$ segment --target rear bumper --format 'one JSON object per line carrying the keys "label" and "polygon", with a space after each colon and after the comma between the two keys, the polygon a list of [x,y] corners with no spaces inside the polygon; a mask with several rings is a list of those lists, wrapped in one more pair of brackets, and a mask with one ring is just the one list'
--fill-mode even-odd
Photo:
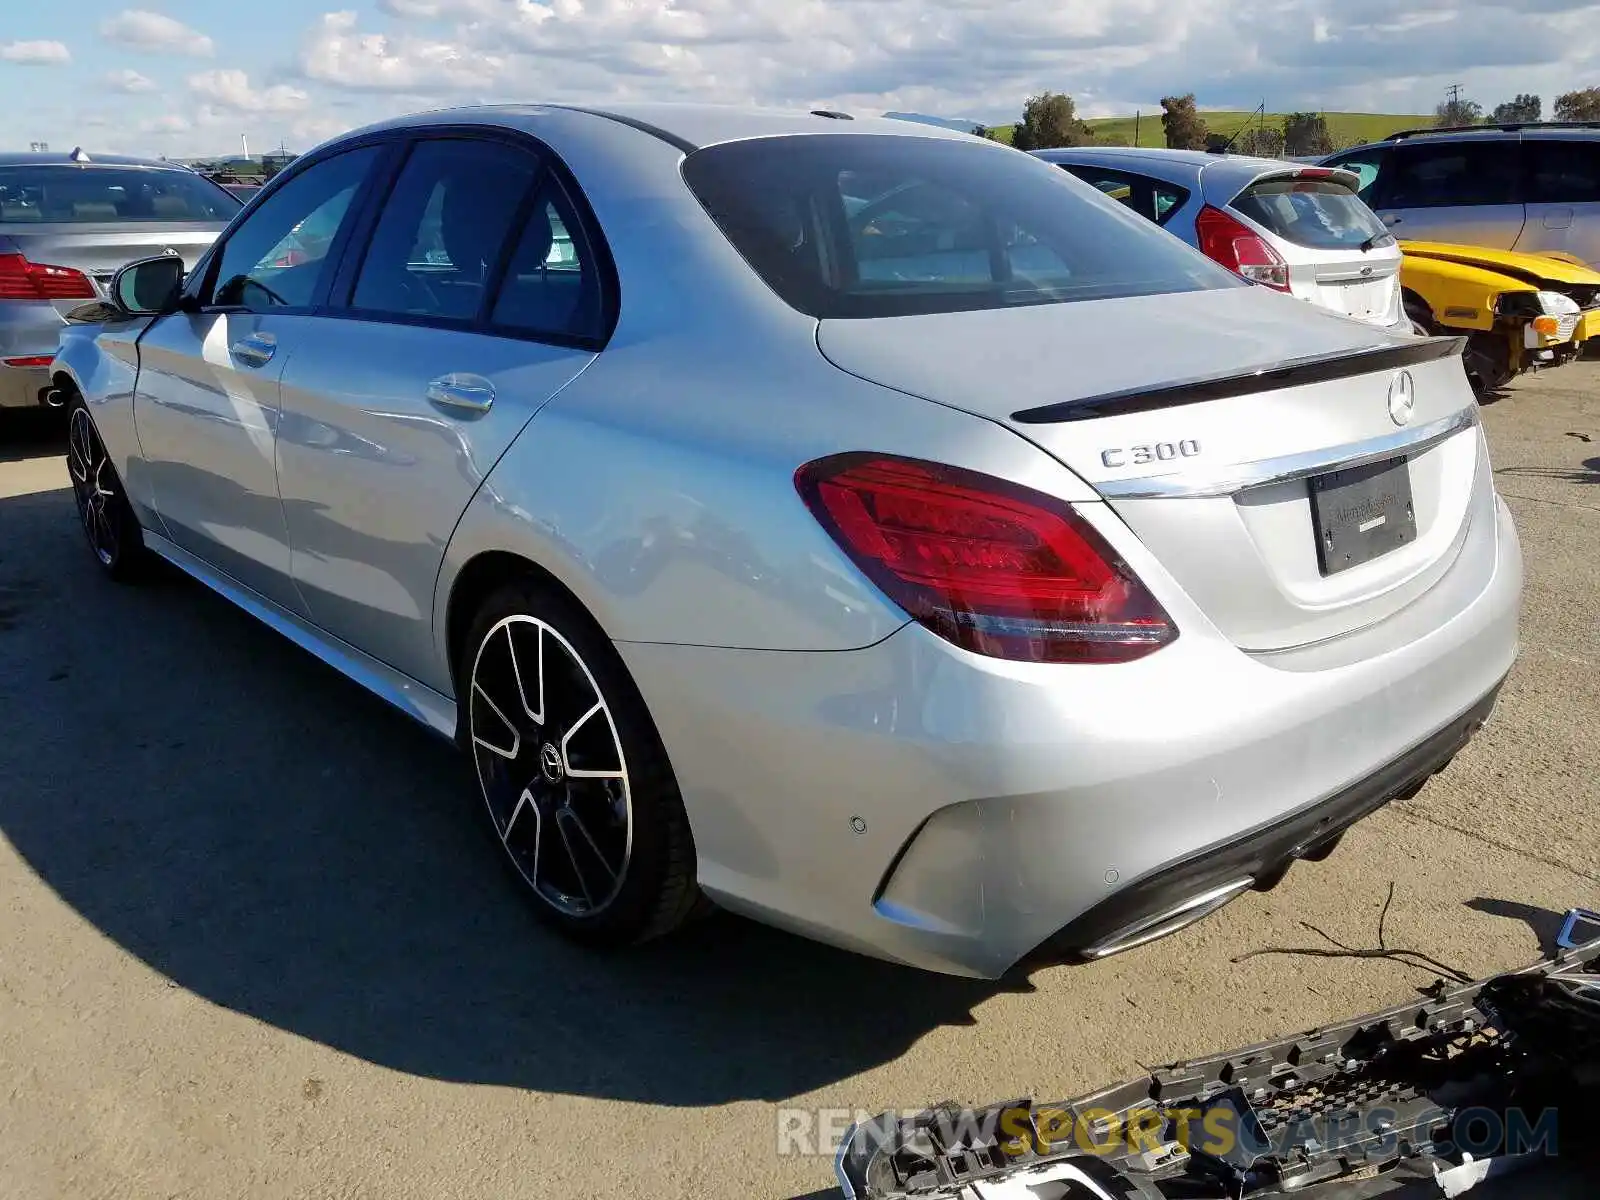
{"label": "rear bumper", "polygon": [[64,323],[54,306],[48,302],[4,301],[0,303],[0,408],[39,406],[48,387],[50,374],[48,367],[19,368],[5,365],[4,359],[27,357],[50,357],[54,355]]}
{"label": "rear bumper", "polygon": [[1468,710],[1408,751],[1331,797],[1226,844],[1205,850],[1168,866],[1103,901],[1068,924],[1034,952],[1037,958],[1087,960],[1105,957],[1178,931],[1250,888],[1272,886],[1296,859],[1325,857],[1350,826],[1392,800],[1410,797],[1439,772],[1489,719],[1502,685],[1498,683]]}
{"label": "rear bumper", "polygon": [[1509,514],[1496,498],[1449,572],[1425,597],[1371,629],[1289,653],[1245,654],[1174,602],[1169,607],[1185,633],[1156,655],[1114,667],[1009,663],[967,654],[913,625],[862,651],[790,653],[631,643],[618,647],[649,705],[678,778],[694,835],[703,889],[727,907],[847,948],[947,973],[996,978],[1043,945],[1083,955],[1109,936],[1213,885],[1249,884],[1297,853],[1317,853],[1336,832],[1413,785],[1448,758],[1489,703],[1515,658],[1523,565]]}

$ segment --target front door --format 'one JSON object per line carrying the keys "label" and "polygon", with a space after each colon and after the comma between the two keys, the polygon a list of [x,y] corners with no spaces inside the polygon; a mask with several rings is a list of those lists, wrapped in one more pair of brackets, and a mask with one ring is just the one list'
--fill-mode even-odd
{"label": "front door", "polygon": [[492,139],[443,137],[418,141],[387,195],[364,254],[347,256],[360,267],[342,272],[327,314],[297,346],[283,377],[283,417],[278,445],[279,479],[296,583],[317,625],[389,665],[442,691],[450,687],[433,655],[432,605],[440,566],[455,525],[492,467],[543,404],[591,362],[603,333],[600,283],[590,241],[559,184],[531,149]]}
{"label": "front door", "polygon": [[1514,248],[1524,225],[1524,206],[1520,191],[1520,143],[1512,137],[1403,142],[1392,150],[1376,189],[1374,209],[1398,239],[1467,244],[1507,250]]}
{"label": "front door", "polygon": [[290,576],[288,543],[278,494],[275,455],[282,372],[311,319],[309,313],[331,269],[331,247],[379,150],[368,146],[317,163],[290,179],[226,237],[194,295],[193,311],[179,311],[155,321],[142,338],[134,411],[153,504],[173,541],[214,568],[283,607],[303,613]]}

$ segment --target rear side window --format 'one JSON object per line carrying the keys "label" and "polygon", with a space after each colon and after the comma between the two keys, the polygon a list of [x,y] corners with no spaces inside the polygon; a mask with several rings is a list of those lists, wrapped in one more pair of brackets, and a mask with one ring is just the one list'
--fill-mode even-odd
{"label": "rear side window", "polygon": [[1347,185],[1329,179],[1280,178],[1257,181],[1235,198],[1229,206],[1283,240],[1303,247],[1322,249],[1360,249],[1388,245],[1394,240],[1384,225]]}
{"label": "rear side window", "polygon": [[0,167],[0,223],[108,223],[166,221],[227,222],[243,205],[223,188],[187,171],[158,168],[32,164]]}
{"label": "rear side window", "polygon": [[1049,164],[976,141],[911,136],[819,134],[742,140],[696,151],[683,164],[684,179],[722,230],[756,272],[791,306],[818,318],[863,318],[979,309],[1244,286],[1236,277],[1115,203],[1087,192]]}
{"label": "rear side window", "polygon": [[1105,169],[1099,166],[1079,164],[1059,164],[1066,170],[1142,216],[1163,226],[1191,194],[1188,190],[1172,183],[1137,174]]}
{"label": "rear side window", "polygon": [[604,316],[599,272],[595,256],[569,200],[552,176],[547,175],[510,261],[490,318],[493,326],[559,339],[598,340],[604,336]]}
{"label": "rear side window", "polygon": [[1386,208],[1423,208],[1509,204],[1518,202],[1518,142],[1511,140],[1484,140],[1402,145],[1394,153],[1394,160],[1381,203]]}
{"label": "rear side window", "polygon": [[476,318],[484,301],[490,274],[511,234],[514,220],[533,183],[539,164],[530,154],[490,141],[440,139],[422,142],[413,150],[388,196],[357,278],[350,306],[362,311],[466,321]]}
{"label": "rear side window", "polygon": [[1531,203],[1566,204],[1600,202],[1600,141],[1552,140],[1530,138],[1524,144],[1527,167],[1527,200]]}

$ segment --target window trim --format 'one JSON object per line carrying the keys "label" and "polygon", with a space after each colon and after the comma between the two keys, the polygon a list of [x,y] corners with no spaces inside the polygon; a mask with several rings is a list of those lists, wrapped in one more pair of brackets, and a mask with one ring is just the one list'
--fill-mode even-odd
{"label": "window trim", "polygon": [[[393,135],[400,145],[370,200],[351,227],[350,242],[320,305],[311,310],[314,315],[345,320],[472,333],[596,352],[608,346],[620,316],[620,282],[613,257],[590,203],[565,162],[541,138],[501,126],[442,124],[402,130]],[[489,277],[479,311],[473,318],[450,318],[420,314],[399,314],[351,306],[356,279],[369,250],[384,203],[405,164],[420,142],[474,140],[503,144],[534,157],[536,172],[517,208],[517,220],[526,216],[551,181],[560,189],[577,219],[583,240],[591,255],[601,299],[601,324],[598,336],[563,335],[500,325],[490,320],[519,237],[507,236]],[[520,224],[512,227],[520,235]]]}
{"label": "window trim", "polygon": [[[204,315],[247,314],[260,316],[311,315],[319,312],[340,272],[354,234],[380,189],[373,185],[387,176],[387,168],[394,155],[394,138],[376,134],[333,146],[313,159],[297,159],[290,167],[269,181],[214,242],[185,283],[181,296],[187,311]],[[309,304],[255,309],[247,306],[211,304],[218,270],[227,248],[245,220],[259,208],[264,199],[309,170],[345,154],[376,146],[378,153],[359,184],[337,234],[325,258],[333,261],[333,269],[320,280]]]}

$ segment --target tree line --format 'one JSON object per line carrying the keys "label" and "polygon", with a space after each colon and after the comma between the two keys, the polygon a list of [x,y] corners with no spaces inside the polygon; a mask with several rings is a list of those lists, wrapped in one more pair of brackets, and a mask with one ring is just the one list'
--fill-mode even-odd
{"label": "tree line", "polygon": [[[1442,127],[1468,126],[1480,124],[1535,123],[1543,120],[1543,101],[1538,94],[1519,94],[1510,101],[1502,103],[1487,111],[1476,101],[1455,96],[1436,107],[1435,124]],[[1556,99],[1552,118],[1559,122],[1600,122],[1600,86],[1560,94]]]}
{"label": "tree line", "polygon": [[[1269,122],[1265,119],[1230,136],[1210,131],[1192,93],[1162,98],[1160,119],[1165,143],[1168,148],[1198,150],[1227,148],[1240,153],[1268,157],[1325,155],[1343,147],[1333,138],[1325,117],[1320,112],[1295,112]],[[1022,151],[1092,145],[1128,145],[1127,139],[1119,135],[1098,135],[1077,114],[1072,96],[1049,91],[1027,98],[1021,118],[1013,128],[1011,144]],[[1542,120],[1543,102],[1539,95],[1520,94],[1486,114],[1481,103],[1456,97],[1437,106],[1434,123],[1440,127],[1492,123],[1537,122]],[[1556,99],[1553,118],[1558,121],[1600,121],[1600,86],[1563,94]],[[980,136],[996,138],[995,131],[982,126],[973,131]]]}

